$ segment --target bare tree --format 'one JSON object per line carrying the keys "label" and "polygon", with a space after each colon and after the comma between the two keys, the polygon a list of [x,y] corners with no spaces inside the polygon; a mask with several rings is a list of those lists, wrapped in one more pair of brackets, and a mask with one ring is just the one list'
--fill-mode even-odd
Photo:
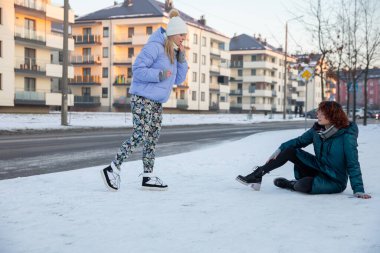
{"label": "bare tree", "polygon": [[376,27],[374,20],[376,20],[375,11],[378,7],[377,1],[371,0],[360,0],[360,8],[362,9],[363,17],[363,21],[364,48],[363,52],[364,70],[364,118],[363,125],[367,125],[367,111],[368,107],[367,90],[367,86],[369,69],[374,61],[379,49],[380,43],[380,32],[379,27]]}

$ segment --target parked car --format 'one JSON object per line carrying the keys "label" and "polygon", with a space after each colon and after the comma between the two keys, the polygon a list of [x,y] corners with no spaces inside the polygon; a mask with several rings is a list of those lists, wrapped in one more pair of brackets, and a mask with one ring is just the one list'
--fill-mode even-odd
{"label": "parked car", "polygon": [[369,117],[378,120],[380,119],[380,111],[376,110],[370,110],[367,112]]}
{"label": "parked car", "polygon": [[300,116],[303,117],[306,115],[307,118],[312,119],[317,119],[317,109],[313,109],[309,111],[302,115]]}

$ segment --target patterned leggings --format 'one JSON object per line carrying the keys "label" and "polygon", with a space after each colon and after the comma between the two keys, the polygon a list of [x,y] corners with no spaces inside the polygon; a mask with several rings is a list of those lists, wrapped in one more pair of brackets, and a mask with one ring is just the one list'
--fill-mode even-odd
{"label": "patterned leggings", "polygon": [[135,148],[141,143],[143,143],[143,151],[142,158],[144,170],[144,173],[149,173],[153,171],[155,156],[155,148],[160,134],[162,119],[162,104],[150,100],[144,97],[133,95],[131,99],[131,107],[133,118],[133,132],[131,137],[123,142],[113,162],[119,169],[124,160],[125,160],[130,156]]}

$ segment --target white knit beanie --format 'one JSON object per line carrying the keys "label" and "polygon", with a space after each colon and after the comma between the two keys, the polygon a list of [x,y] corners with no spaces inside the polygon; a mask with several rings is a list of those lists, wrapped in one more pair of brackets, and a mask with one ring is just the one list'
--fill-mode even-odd
{"label": "white knit beanie", "polygon": [[166,32],[167,36],[170,36],[178,34],[187,34],[188,32],[186,23],[179,17],[179,12],[176,10],[174,9],[173,8],[169,14],[170,19],[168,24]]}

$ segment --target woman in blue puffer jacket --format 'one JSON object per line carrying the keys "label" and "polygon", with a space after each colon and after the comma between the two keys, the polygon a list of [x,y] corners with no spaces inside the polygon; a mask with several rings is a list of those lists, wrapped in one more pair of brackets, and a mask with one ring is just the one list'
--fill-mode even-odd
{"label": "woman in blue puffer jacket", "polygon": [[[294,163],[295,180],[288,180],[284,178],[276,178],[273,183],[278,187],[311,194],[321,194],[338,193],[342,192],[346,189],[348,177],[350,180],[351,187],[355,196],[361,198],[367,199],[371,197],[370,195],[365,193],[362,178],[360,166],[358,159],[357,141],[358,133],[358,126],[354,123],[350,123],[340,104],[333,101],[325,101],[320,103],[317,113],[318,122],[300,137],[290,140],[280,145],[280,146],[269,159],[265,165],[258,167],[250,174],[246,176],[239,175],[236,179],[243,184],[249,185],[256,190],[260,189],[262,178],[265,174],[283,165],[288,161]],[[301,149],[309,145],[313,143],[315,156]]]}
{"label": "woman in blue puffer jacket", "polygon": [[185,58],[185,51],[182,43],[186,39],[187,31],[187,25],[179,16],[178,10],[172,10],[169,15],[170,19],[166,30],[161,27],[151,35],[147,43],[137,57],[132,67],[133,73],[133,79],[130,91],[131,96],[131,108],[133,116],[133,133],[131,137],[122,143],[120,149],[115,158],[110,165],[101,170],[102,177],[107,188],[113,191],[117,191],[120,186],[120,171],[121,165],[130,155],[139,144],[143,143],[143,153],[142,157],[144,170],[142,181],[142,187],[146,189],[155,190],[163,190],[167,189],[167,185],[162,182],[158,177],[153,175],[153,170],[155,158],[155,148],[160,134],[162,118],[162,104],[168,100],[174,84],[181,85],[185,80],[188,69],[188,65]]}

